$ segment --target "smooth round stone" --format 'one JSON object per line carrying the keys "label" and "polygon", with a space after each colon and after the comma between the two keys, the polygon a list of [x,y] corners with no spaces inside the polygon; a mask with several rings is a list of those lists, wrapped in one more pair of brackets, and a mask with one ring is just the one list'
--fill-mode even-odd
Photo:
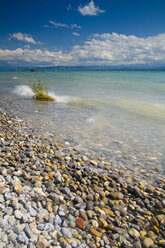
{"label": "smooth round stone", "polygon": [[106,222],[107,221],[102,218],[99,218],[99,225],[104,229],[107,227],[108,223]]}
{"label": "smooth round stone", "polygon": [[72,234],[70,230],[67,228],[63,227],[62,226],[61,231],[64,236],[64,238],[70,238],[71,239],[72,238]]}
{"label": "smooth round stone", "polygon": [[94,197],[93,194],[88,194],[87,198],[89,202],[90,201],[93,201]]}
{"label": "smooth round stone", "polygon": [[84,220],[88,221],[88,218],[85,211],[82,209],[79,210],[80,214],[80,215]]}
{"label": "smooth round stone", "polygon": [[91,223],[93,228],[98,228],[99,225],[97,221],[95,220],[91,220],[90,223]]}
{"label": "smooth round stone", "polygon": [[71,192],[69,188],[67,187],[64,188],[64,193],[69,196],[70,196]]}
{"label": "smooth round stone", "polygon": [[87,210],[86,212],[89,219],[93,219],[92,218],[94,214],[95,213],[91,210]]}
{"label": "smooth round stone", "polygon": [[18,242],[22,244],[28,244],[28,240],[27,236],[23,233],[20,233],[17,238]]}
{"label": "smooth round stone", "polygon": [[0,195],[0,203],[4,202],[5,200],[3,196],[4,195]]}
{"label": "smooth round stone", "polygon": [[12,234],[11,232],[8,236],[8,240],[10,241],[15,245],[16,244],[16,240],[18,236],[18,235],[12,232]]}
{"label": "smooth round stone", "polygon": [[76,220],[76,224],[80,229],[85,230],[86,226],[86,224],[84,220],[80,217],[79,216]]}
{"label": "smooth round stone", "polygon": [[5,206],[0,203],[0,209],[1,211],[5,210]]}
{"label": "smooth round stone", "polygon": [[92,201],[88,201],[87,204],[86,209],[88,210],[92,210],[93,208],[94,203]]}
{"label": "smooth round stone", "polygon": [[70,220],[69,225],[71,228],[75,228],[76,226],[76,225],[75,221],[71,221]]}
{"label": "smooth round stone", "polygon": [[37,228],[42,231],[44,230],[45,224],[40,224],[42,223],[38,224]]}
{"label": "smooth round stone", "polygon": [[36,248],[46,248],[50,247],[50,246],[47,240],[42,236],[40,236],[38,241],[36,245]]}
{"label": "smooth round stone", "polygon": [[5,210],[5,213],[8,215],[12,215],[13,211],[13,208],[9,207],[8,206]]}
{"label": "smooth round stone", "polygon": [[62,211],[58,211],[58,214],[61,216],[66,216],[66,212]]}
{"label": "smooth round stone", "polygon": [[148,248],[154,244],[153,240],[149,238],[145,238],[143,241],[143,244],[145,248]]}
{"label": "smooth round stone", "polygon": [[21,220],[23,216],[22,212],[19,210],[15,210],[14,213],[15,218]]}
{"label": "smooth round stone", "polygon": [[2,238],[1,236],[2,242],[7,243],[8,243],[8,238],[7,234],[3,233]]}
{"label": "smooth round stone", "polygon": [[73,248],[77,248],[78,246],[77,242],[76,241],[72,241],[71,244],[71,245]]}
{"label": "smooth round stone", "polygon": [[77,196],[74,198],[74,202],[77,203],[83,203],[83,199],[79,196]]}
{"label": "smooth round stone", "polygon": [[59,207],[59,211],[67,212],[67,206],[63,204],[62,203]]}
{"label": "smooth round stone", "polygon": [[32,207],[30,205],[27,209],[31,216],[31,217],[35,217],[37,215],[37,211]]}
{"label": "smooth round stone", "polygon": [[5,200],[11,200],[12,198],[12,194],[10,192],[6,192],[4,196]]}
{"label": "smooth round stone", "polygon": [[140,237],[140,234],[136,229],[132,228],[127,232],[131,235],[130,236],[136,239]]}
{"label": "smooth round stone", "polygon": [[69,221],[73,221],[73,223],[76,219],[73,215],[69,214],[68,219]]}
{"label": "smooth round stone", "polygon": [[44,229],[44,231],[49,232],[53,231],[54,230],[54,226],[50,223],[46,223]]}
{"label": "smooth round stone", "polygon": [[62,220],[59,215],[56,215],[54,219],[54,225],[60,225],[62,222]]}

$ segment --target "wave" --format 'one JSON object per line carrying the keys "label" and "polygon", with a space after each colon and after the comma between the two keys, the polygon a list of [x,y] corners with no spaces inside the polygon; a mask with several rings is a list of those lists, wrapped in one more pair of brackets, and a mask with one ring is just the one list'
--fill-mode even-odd
{"label": "wave", "polygon": [[28,96],[33,96],[34,94],[32,90],[29,86],[25,85],[19,85],[21,86],[16,86],[14,90],[11,92],[20,96],[25,96],[30,97]]}
{"label": "wave", "polygon": [[117,102],[113,102],[113,105],[129,112],[154,119],[165,121],[165,106],[164,104],[160,104],[149,102],[140,101],[132,100],[121,100]]}
{"label": "wave", "polygon": [[12,77],[13,80],[17,80],[19,78],[17,77]]}
{"label": "wave", "polygon": [[[34,93],[30,87],[26,85],[18,85],[20,86],[16,86],[14,90],[11,92],[20,96],[28,97],[32,97],[34,94]],[[75,102],[78,102],[78,98],[77,97],[67,96],[60,96],[55,94],[54,92],[48,91],[48,94],[55,99],[55,102],[59,103],[63,103],[67,104]]]}

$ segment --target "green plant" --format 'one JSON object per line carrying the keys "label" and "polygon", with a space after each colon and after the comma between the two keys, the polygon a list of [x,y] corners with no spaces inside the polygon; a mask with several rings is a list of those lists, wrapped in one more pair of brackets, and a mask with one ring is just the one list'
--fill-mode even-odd
{"label": "green plant", "polygon": [[37,100],[46,101],[52,101],[55,99],[51,97],[48,94],[47,86],[42,83],[40,79],[39,79],[35,81],[31,87],[31,88],[34,93],[34,94],[33,98]]}

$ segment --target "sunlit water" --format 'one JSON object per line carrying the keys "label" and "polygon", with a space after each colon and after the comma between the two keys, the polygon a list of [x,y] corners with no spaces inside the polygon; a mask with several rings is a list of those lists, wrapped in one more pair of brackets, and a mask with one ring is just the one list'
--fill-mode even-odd
{"label": "sunlit water", "polygon": [[[124,164],[129,163],[133,166],[137,166],[142,165],[142,168],[151,166],[156,167],[160,167],[165,171],[165,155],[164,151],[165,139],[165,72],[145,72],[123,71],[119,72],[111,71],[66,71],[57,71],[53,72],[0,72],[0,88],[1,96],[7,99],[6,106],[10,107],[10,110],[20,118],[27,120],[36,130],[40,130],[54,134],[56,139],[69,142],[81,150],[101,152],[102,154],[110,159],[116,159],[116,163]],[[38,77],[47,84],[50,95],[55,98],[56,102],[38,102],[32,99],[33,92],[29,86]]]}

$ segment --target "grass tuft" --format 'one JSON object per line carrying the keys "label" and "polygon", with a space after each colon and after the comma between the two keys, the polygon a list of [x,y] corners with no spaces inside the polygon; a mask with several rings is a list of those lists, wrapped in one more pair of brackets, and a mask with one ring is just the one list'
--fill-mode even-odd
{"label": "grass tuft", "polygon": [[34,95],[33,98],[37,100],[44,101],[54,101],[54,98],[48,95],[48,91],[46,85],[43,84],[39,78],[38,80],[37,80],[33,83],[32,88],[31,86],[33,93],[34,91]]}

